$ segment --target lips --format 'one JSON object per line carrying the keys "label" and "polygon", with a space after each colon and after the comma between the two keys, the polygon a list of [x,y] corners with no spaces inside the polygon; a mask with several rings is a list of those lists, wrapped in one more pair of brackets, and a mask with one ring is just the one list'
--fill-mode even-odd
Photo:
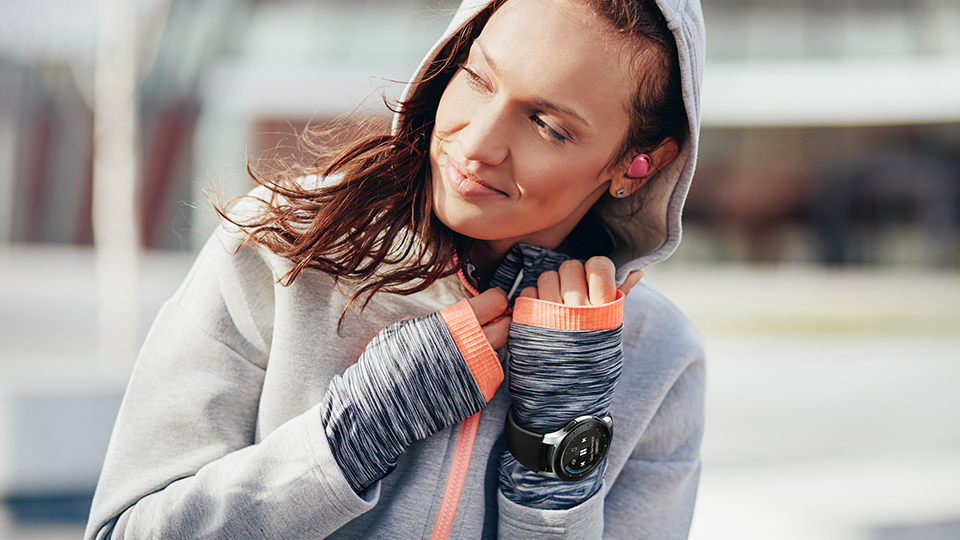
{"label": "lips", "polygon": [[457,193],[463,197],[493,197],[506,195],[505,193],[492,187],[477,176],[465,171],[452,160],[448,154],[446,162],[446,181],[451,188]]}

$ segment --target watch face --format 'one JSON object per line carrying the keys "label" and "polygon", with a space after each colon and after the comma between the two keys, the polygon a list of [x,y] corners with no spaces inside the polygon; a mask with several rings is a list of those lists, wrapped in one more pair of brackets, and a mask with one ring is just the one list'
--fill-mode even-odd
{"label": "watch face", "polygon": [[576,480],[589,476],[603,460],[609,448],[610,438],[610,431],[604,423],[596,419],[591,419],[579,423],[562,441],[555,456],[553,471],[561,478],[567,480]]}

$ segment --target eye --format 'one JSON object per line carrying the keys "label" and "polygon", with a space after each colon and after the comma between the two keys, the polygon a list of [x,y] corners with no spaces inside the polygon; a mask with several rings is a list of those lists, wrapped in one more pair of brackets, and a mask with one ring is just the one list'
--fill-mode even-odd
{"label": "eye", "polygon": [[542,131],[560,143],[565,143],[568,139],[567,137],[561,134],[552,128],[544,121],[538,115],[533,115],[529,117],[540,129]]}
{"label": "eye", "polygon": [[474,86],[486,90],[490,89],[489,88],[485,80],[476,72],[469,68],[464,65],[460,65],[460,69],[467,75],[469,83]]}

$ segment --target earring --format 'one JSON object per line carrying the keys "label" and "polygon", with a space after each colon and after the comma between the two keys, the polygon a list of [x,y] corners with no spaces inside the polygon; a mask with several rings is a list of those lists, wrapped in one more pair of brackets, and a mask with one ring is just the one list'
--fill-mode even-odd
{"label": "earring", "polygon": [[641,154],[634,157],[626,174],[629,178],[641,178],[647,175],[649,168],[650,157],[645,154]]}
{"label": "earring", "polygon": [[625,196],[626,194],[626,190],[622,188],[616,192],[616,197],[621,198]]}

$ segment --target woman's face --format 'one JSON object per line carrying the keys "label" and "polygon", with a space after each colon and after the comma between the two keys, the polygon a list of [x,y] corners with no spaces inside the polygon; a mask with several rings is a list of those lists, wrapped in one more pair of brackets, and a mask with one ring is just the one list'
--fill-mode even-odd
{"label": "woman's face", "polygon": [[554,249],[610,185],[611,179],[623,177],[625,166],[607,167],[618,151],[629,124],[628,108],[638,83],[629,66],[637,48],[620,36],[586,6],[573,0],[508,0],[491,18],[469,51],[469,57],[451,80],[440,99],[430,150],[434,212],[451,229],[472,238],[494,242],[507,249],[518,241]]}

